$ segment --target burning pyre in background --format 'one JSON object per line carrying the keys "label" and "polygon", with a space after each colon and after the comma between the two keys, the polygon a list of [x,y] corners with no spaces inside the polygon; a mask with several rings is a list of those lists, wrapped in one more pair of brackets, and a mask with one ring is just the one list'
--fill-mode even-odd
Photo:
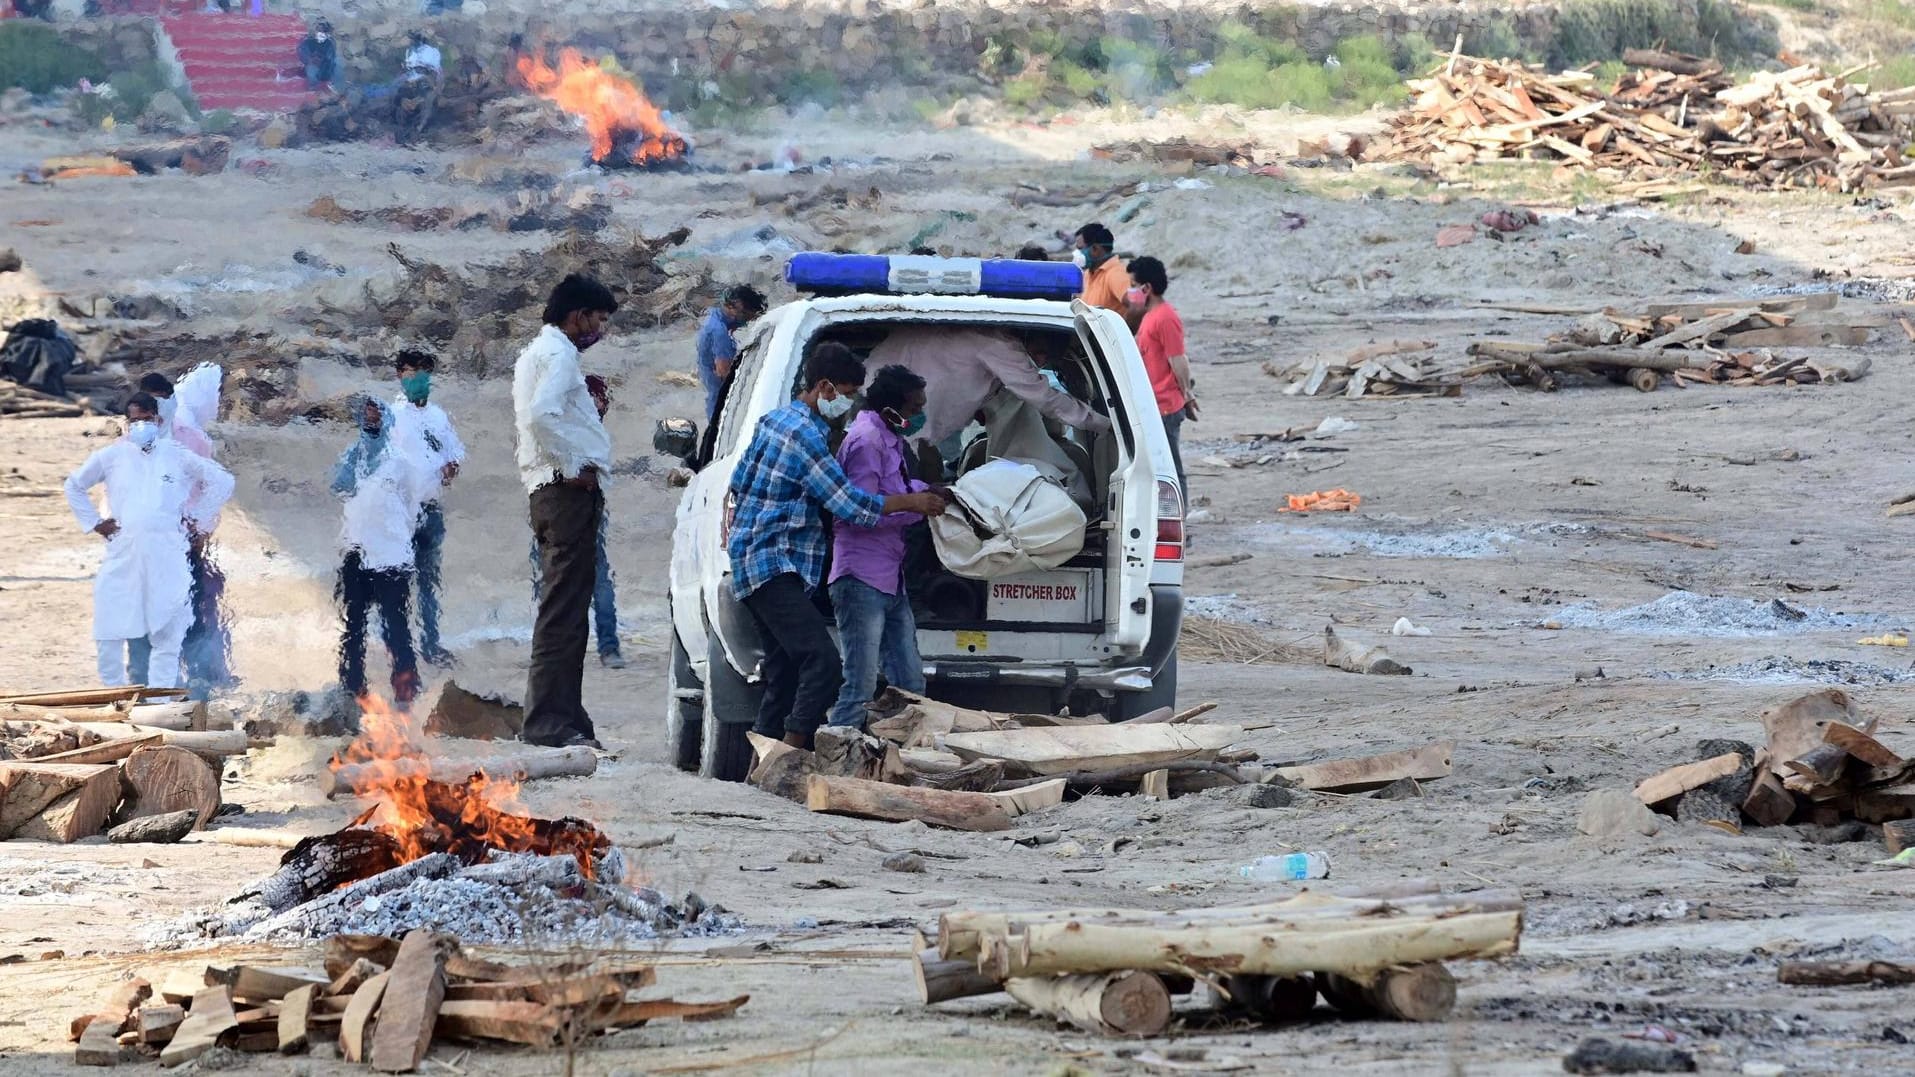
{"label": "burning pyre in background", "polygon": [[522,55],[517,62],[518,72],[529,90],[582,120],[591,141],[591,158],[598,164],[645,167],[681,161],[688,153],[688,142],[667,124],[661,112],[633,81],[586,59],[577,49],[565,48],[555,69],[537,55]]}

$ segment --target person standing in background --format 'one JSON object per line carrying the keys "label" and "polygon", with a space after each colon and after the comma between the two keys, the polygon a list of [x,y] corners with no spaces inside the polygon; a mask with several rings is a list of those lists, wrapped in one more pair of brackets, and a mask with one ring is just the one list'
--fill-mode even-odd
{"label": "person standing in background", "polygon": [[446,533],[441,497],[466,460],[466,451],[444,409],[429,401],[431,376],[436,367],[436,356],[422,349],[406,348],[399,351],[394,362],[402,393],[393,403],[393,418],[398,444],[422,455],[416,463],[425,473],[435,477],[413,537],[414,567],[420,625],[419,658],[442,669],[457,666],[456,658],[441,645],[439,596],[443,547]]}
{"label": "person standing in background", "polygon": [[583,657],[589,633],[588,618],[596,576],[598,532],[605,502],[600,480],[610,469],[611,444],[580,367],[580,354],[598,341],[619,304],[602,282],[574,273],[554,287],[543,314],[543,328],[516,360],[513,387],[519,469],[529,494],[529,517],[539,551],[544,588],[535,620],[524,706],[523,741],[548,746],[583,745],[602,749],[582,700]]}
{"label": "person standing in background", "polygon": [[377,604],[392,668],[391,683],[395,705],[406,710],[421,688],[409,622],[408,601],[414,564],[413,538],[424,499],[436,492],[436,476],[422,465],[423,450],[404,443],[386,404],[366,396],[355,405],[362,432],[337,462],[331,489],[345,500],[341,533],[342,559],[336,596],[344,606],[339,673],[341,686],[356,699],[366,694],[365,635],[370,608]]}
{"label": "person standing in background", "polygon": [[1190,500],[1180,448],[1180,431],[1185,420],[1195,421],[1199,410],[1193,392],[1193,379],[1186,353],[1183,321],[1164,297],[1168,286],[1166,269],[1159,259],[1147,256],[1134,259],[1127,266],[1131,285],[1124,298],[1136,325],[1137,343],[1157,402],[1186,506]]}
{"label": "person standing in background", "polygon": [[1083,271],[1084,286],[1080,296],[1087,305],[1111,310],[1129,317],[1123,296],[1128,286],[1125,263],[1114,254],[1114,235],[1105,225],[1093,222],[1082,227],[1074,234],[1072,261]]}
{"label": "person standing in background", "polygon": [[[217,528],[217,518],[197,534],[188,551],[192,582],[193,622],[181,647],[190,699],[207,700],[214,690],[236,687],[238,680],[231,672],[231,639],[222,611],[225,578],[216,561],[212,540]],[[224,372],[216,363],[201,363],[175,383],[159,372],[148,372],[139,380],[139,387],[158,401],[161,435],[204,459],[215,460],[215,448],[207,430],[217,419]],[[144,641],[129,647],[129,669],[144,677],[147,646]]]}
{"label": "person standing in background", "polygon": [[738,285],[725,290],[719,304],[710,309],[700,328],[696,343],[697,375],[705,394],[705,416],[708,423],[715,417],[723,387],[730,376],[737,356],[737,348],[733,332],[762,315],[766,307],[765,297],[749,285]]}
{"label": "person standing in background", "polygon": [[[608,556],[607,537],[609,526],[609,506],[601,511],[598,529],[595,580],[592,598],[592,626],[597,638],[597,647],[602,666],[611,669],[625,669],[627,664],[622,657],[618,629],[614,575]],[[612,399],[608,383],[599,374],[586,375],[586,383],[602,422],[609,409]],[[538,547],[535,539],[530,554],[533,587],[533,606],[537,608],[542,594],[542,573]]]}
{"label": "person standing in background", "polygon": [[[211,525],[234,490],[234,479],[227,471],[160,436],[158,400],[142,391],[131,396],[125,406],[126,435],[93,454],[64,483],[65,498],[81,527],[106,539],[106,553],[95,579],[93,635],[97,646],[97,668],[104,686],[127,685],[127,656],[141,640],[150,650],[150,662],[141,682],[153,687],[176,687],[180,679],[182,644],[193,621],[192,578],[187,551]],[[103,517],[89,497],[92,487],[105,484],[108,515]]]}

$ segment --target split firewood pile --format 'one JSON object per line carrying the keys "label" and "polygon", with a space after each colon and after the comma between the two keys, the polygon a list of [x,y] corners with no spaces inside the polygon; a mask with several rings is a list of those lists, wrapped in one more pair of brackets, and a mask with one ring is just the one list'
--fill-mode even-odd
{"label": "split firewood pile", "polygon": [[1739,833],[1745,820],[1753,825],[1774,826],[1790,823],[1859,827],[1878,823],[1889,854],[1915,846],[1915,759],[1907,759],[1878,740],[1879,720],[1863,718],[1846,692],[1825,688],[1764,712],[1761,718],[1766,738],[1761,748],[1733,740],[1703,740],[1698,761],[1667,769],[1640,782],[1635,791],[1638,800],[1657,811]]}
{"label": "split firewood pile", "polygon": [[1406,340],[1384,342],[1355,349],[1345,357],[1317,357],[1295,364],[1263,363],[1264,372],[1289,382],[1283,391],[1288,396],[1342,395],[1353,398],[1365,396],[1455,396],[1461,393],[1464,380],[1495,371],[1500,364],[1462,363],[1435,358],[1435,341]]}
{"label": "split firewood pile", "polygon": [[1409,81],[1417,101],[1397,119],[1379,157],[1459,165],[1509,158],[1557,159],[1578,167],[1703,173],[1726,182],[1764,188],[1813,187],[1848,191],[1915,184],[1915,166],[1903,153],[1915,139],[1915,88],[1871,93],[1867,85],[1811,65],[1754,74],[1746,83],[1732,85],[1717,62],[1691,56],[1630,49],[1624,59],[1638,68],[1605,92],[1588,71],[1553,74],[1517,63],[1457,55],[1428,78]]}
{"label": "split firewood pile", "polygon": [[1873,329],[1893,322],[1887,313],[1860,314],[1838,311],[1835,293],[1760,300],[1734,299],[1649,305],[1640,315],[1610,309],[1582,318],[1574,327],[1539,344],[1485,339],[1470,345],[1469,355],[1513,384],[1527,384],[1551,392],[1566,374],[1594,375],[1647,392],[1656,389],[1666,376],[1679,387],[1693,385],[1773,386],[1853,381],[1865,376],[1871,365],[1867,356],[1844,362],[1804,356],[1777,356],[1771,347],[1859,346],[1867,343]]}
{"label": "split firewood pile", "polygon": [[1411,882],[1383,891],[1336,897],[1307,890],[1285,900],[1246,907],[1167,911],[1110,909],[948,913],[941,917],[935,942],[919,936],[912,951],[922,1000],[928,1004],[1004,992],[1036,1013],[1099,1035],[1153,1036],[1165,1033],[1173,1018],[1172,995],[1192,995],[1197,980],[1207,985],[1203,1000],[1188,1007],[1266,1024],[1306,1020],[1320,995],[1345,1014],[1415,1021],[1443,1020],[1455,1006],[1455,980],[1442,961],[1502,957],[1518,950],[1523,907],[1519,894],[1498,891],[1445,895],[1433,884]]}
{"label": "split firewood pile", "polygon": [[655,970],[649,963],[587,957],[552,964],[512,965],[466,954],[452,936],[416,929],[400,940],[378,935],[340,935],[326,941],[323,967],[206,966],[202,973],[177,973],[162,982],[157,999],[148,980],[132,979],[115,986],[100,1012],[75,1017],[68,1029],[80,1066],[109,1066],[133,1058],[154,1058],[168,1068],[192,1061],[218,1048],[240,1052],[301,1054],[318,1042],[336,1041],[341,1058],[390,1074],[418,1071],[435,1041],[514,1044],[547,1049],[575,1046],[591,1036],[639,1027],[659,1019],[710,1020],[731,1016],[750,996],[704,1003],[642,997],[641,990],[655,983]]}
{"label": "split firewood pile", "polygon": [[207,826],[221,808],[221,765],[226,757],[246,753],[249,739],[241,729],[213,727],[205,703],[173,701],[184,692],[134,687],[0,697],[0,839],[69,843],[104,832],[113,842],[172,842]]}
{"label": "split firewood pile", "polygon": [[749,733],[757,759],[746,781],[761,789],[806,805],[812,811],[898,822],[914,820],[949,829],[986,832],[1011,830],[1015,818],[1062,804],[1067,794],[1134,792],[1157,799],[1224,786],[1264,786],[1279,804],[1295,789],[1348,793],[1448,777],[1454,744],[1446,741],[1382,755],[1297,764],[1259,765],[1256,750],[1237,746],[1247,727],[1196,721],[1215,707],[1207,703],[1174,714],[1168,707],[1116,725],[1094,716],[1013,715],[960,708],[891,689],[872,704],[870,732],[823,727],[811,752]]}

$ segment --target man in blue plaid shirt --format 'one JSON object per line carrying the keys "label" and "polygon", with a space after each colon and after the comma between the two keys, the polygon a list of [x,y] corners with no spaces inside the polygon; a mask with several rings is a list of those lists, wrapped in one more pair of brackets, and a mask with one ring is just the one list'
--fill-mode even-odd
{"label": "man in blue plaid shirt", "polygon": [[765,694],[753,731],[808,750],[842,684],[842,661],[829,633],[829,622],[811,598],[822,583],[828,557],[828,534],[821,510],[851,523],[872,527],[881,515],[898,513],[941,514],[947,505],[940,493],[928,492],[881,496],[852,485],[826,443],[830,423],[843,421],[856,407],[865,376],[864,363],[844,345],[828,342],[815,348],[805,363],[806,388],[793,402],[763,417],[730,483],[734,512],[728,544],[733,591],[751,613],[763,640]]}

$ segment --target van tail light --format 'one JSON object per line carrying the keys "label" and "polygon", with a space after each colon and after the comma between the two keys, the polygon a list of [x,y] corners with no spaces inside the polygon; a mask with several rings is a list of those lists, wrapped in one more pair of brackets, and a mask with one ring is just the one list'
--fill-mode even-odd
{"label": "van tail light", "polygon": [[1184,512],[1182,495],[1175,483],[1160,479],[1157,484],[1157,527],[1154,560],[1182,562],[1184,545]]}
{"label": "van tail light", "polygon": [[721,543],[728,543],[734,520],[736,507],[734,495],[727,491],[723,504],[723,517],[721,529]]}

